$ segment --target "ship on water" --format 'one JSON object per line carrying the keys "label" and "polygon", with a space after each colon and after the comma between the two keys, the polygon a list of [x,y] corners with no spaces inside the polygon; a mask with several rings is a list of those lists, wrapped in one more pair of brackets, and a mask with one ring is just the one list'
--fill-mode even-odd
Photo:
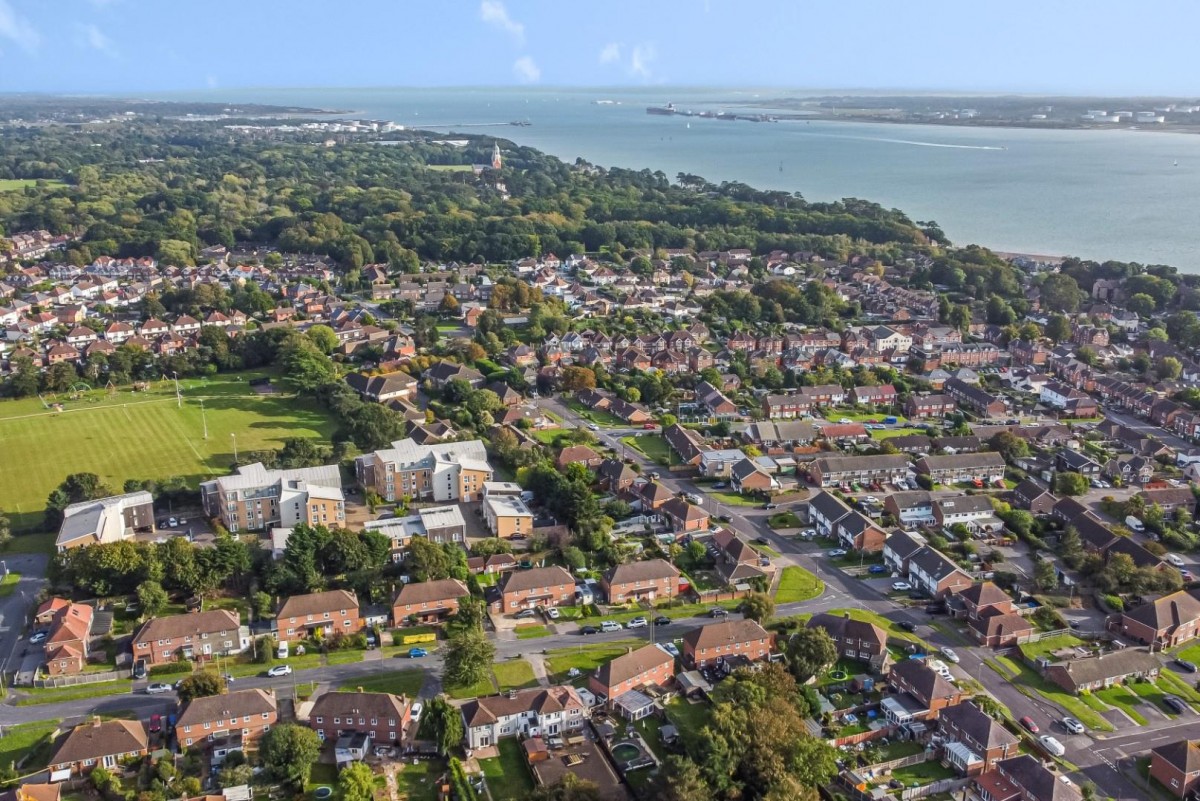
{"label": "ship on water", "polygon": [[672,115],[678,113],[672,102],[664,106],[655,106],[647,107],[645,111],[649,114],[660,115]]}

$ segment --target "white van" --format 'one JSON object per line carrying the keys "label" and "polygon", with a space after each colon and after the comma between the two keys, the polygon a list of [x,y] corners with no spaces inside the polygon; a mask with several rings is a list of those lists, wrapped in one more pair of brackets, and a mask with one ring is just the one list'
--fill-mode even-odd
{"label": "white van", "polygon": [[286,641],[281,641],[278,645],[276,657],[279,659],[287,659],[289,656],[289,643]]}
{"label": "white van", "polygon": [[1044,735],[1039,738],[1041,743],[1046,750],[1056,757],[1062,757],[1065,753],[1065,748],[1062,743],[1055,738],[1049,735]]}
{"label": "white van", "polygon": [[1172,553],[1167,553],[1164,558],[1172,565],[1179,568],[1186,567],[1186,562],[1179,555]]}
{"label": "white van", "polygon": [[1145,528],[1141,520],[1134,516],[1130,515],[1125,518],[1125,525],[1132,530],[1139,533],[1144,532]]}

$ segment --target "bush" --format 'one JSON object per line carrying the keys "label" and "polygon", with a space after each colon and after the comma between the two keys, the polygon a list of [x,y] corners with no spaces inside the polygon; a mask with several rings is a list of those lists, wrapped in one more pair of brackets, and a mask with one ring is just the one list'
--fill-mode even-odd
{"label": "bush", "polygon": [[1112,610],[1116,612],[1123,612],[1125,607],[1124,601],[1120,596],[1114,595],[1101,595],[1101,601]]}
{"label": "bush", "polygon": [[157,676],[181,674],[190,674],[195,671],[194,664],[190,661],[182,660],[180,661],[152,666],[149,670],[149,676]]}

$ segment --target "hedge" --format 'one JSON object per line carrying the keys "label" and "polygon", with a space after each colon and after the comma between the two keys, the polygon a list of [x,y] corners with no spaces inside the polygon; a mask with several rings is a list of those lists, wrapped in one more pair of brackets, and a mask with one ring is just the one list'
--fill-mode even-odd
{"label": "hedge", "polygon": [[191,674],[195,669],[193,662],[185,660],[180,661],[151,666],[149,670],[149,675],[154,676],[183,674]]}

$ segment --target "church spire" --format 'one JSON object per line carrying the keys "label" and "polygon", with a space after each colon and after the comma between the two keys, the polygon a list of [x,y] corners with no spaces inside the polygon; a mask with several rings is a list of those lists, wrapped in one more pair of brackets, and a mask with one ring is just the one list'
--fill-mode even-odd
{"label": "church spire", "polygon": [[500,149],[498,143],[495,143],[493,148],[491,165],[493,169],[498,170],[502,168],[502,162]]}

